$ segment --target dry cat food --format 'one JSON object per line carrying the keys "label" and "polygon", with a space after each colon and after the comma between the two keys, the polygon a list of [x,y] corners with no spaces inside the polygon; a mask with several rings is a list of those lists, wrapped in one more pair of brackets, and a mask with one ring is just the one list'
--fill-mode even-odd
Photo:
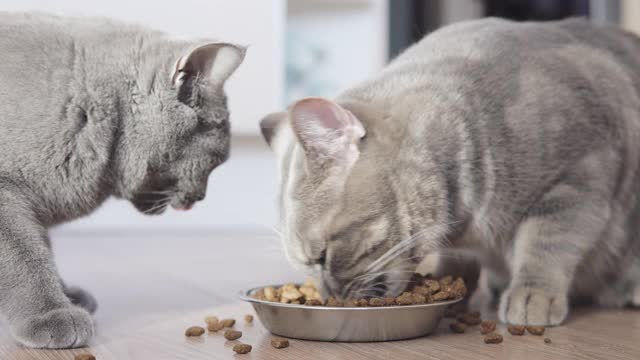
{"label": "dry cat food", "polygon": [[185,334],[185,336],[190,337],[195,337],[204,335],[205,329],[199,326],[193,326],[186,329]]}
{"label": "dry cat food", "polygon": [[230,329],[225,331],[224,336],[227,340],[236,340],[243,336],[241,331],[239,331]]}
{"label": "dry cat food", "polygon": [[507,329],[510,334],[516,336],[520,336],[524,335],[525,331],[525,326],[518,326],[512,325],[507,327]]}
{"label": "dry cat food", "polygon": [[233,351],[239,354],[246,354],[252,351],[252,346],[248,344],[244,344],[240,343],[242,344],[237,344],[233,346]]}
{"label": "dry cat food", "polygon": [[250,314],[246,314],[244,317],[245,322],[248,323],[252,323],[254,319],[253,315]]}
{"label": "dry cat food", "polygon": [[552,342],[550,338],[544,338],[544,343],[549,344]]}
{"label": "dry cat food", "polygon": [[480,323],[480,328],[481,334],[485,335],[495,331],[496,329],[496,325],[497,325],[495,320],[485,320]]}
{"label": "dry cat food", "polygon": [[487,344],[497,344],[502,342],[503,341],[503,337],[499,334],[495,333],[492,332],[492,333],[487,334],[484,339],[484,342]]}
{"label": "dry cat food", "polygon": [[96,360],[95,356],[91,354],[81,354],[79,355],[75,355],[74,360]]}
{"label": "dry cat food", "polygon": [[271,345],[275,348],[280,349],[285,348],[289,346],[289,342],[287,339],[281,338],[273,338],[271,341]]}
{"label": "dry cat food", "polygon": [[233,327],[235,324],[235,319],[224,319],[220,321],[223,327]]}
{"label": "dry cat food", "polygon": [[460,333],[460,334],[465,332],[467,326],[464,324],[456,321],[450,324],[450,330],[455,333]]}
{"label": "dry cat food", "polygon": [[207,326],[207,330],[211,332],[216,332],[220,330],[224,327],[222,322],[215,316],[207,316],[209,317],[205,317],[205,322]]}
{"label": "dry cat food", "polygon": [[545,327],[541,326],[527,326],[526,329],[530,334],[538,336],[542,336],[543,335],[545,331]]}
{"label": "dry cat food", "polygon": [[219,323],[219,319],[215,316],[208,316],[206,317],[205,318],[205,322],[207,325],[211,324],[215,324]]}
{"label": "dry cat food", "polygon": [[217,322],[215,323],[208,323],[207,326],[207,330],[211,332],[217,332],[223,329],[224,327],[222,322]]}
{"label": "dry cat food", "polygon": [[[319,291],[311,280],[306,281],[303,285],[287,284],[279,288],[267,287],[260,289],[250,296],[258,300],[294,304],[302,304],[310,306],[349,307],[379,307],[384,306],[425,304],[462,298],[468,293],[463,279],[446,276],[439,280],[414,273],[408,289],[397,297],[387,297],[383,298],[375,297],[367,299],[351,299],[341,300],[331,297],[324,302]],[[474,323],[479,316],[470,321]],[[481,321],[477,321],[476,325]]]}

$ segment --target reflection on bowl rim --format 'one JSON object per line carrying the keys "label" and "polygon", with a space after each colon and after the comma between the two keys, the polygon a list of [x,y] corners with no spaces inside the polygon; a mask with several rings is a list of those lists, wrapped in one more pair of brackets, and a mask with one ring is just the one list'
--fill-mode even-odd
{"label": "reflection on bowl rim", "polygon": [[297,308],[309,310],[329,310],[352,311],[376,311],[404,309],[415,308],[419,308],[454,304],[464,299],[464,297],[456,299],[424,304],[404,305],[382,306],[377,307],[373,306],[365,307],[340,307],[318,306],[313,306],[301,304],[294,304],[275,302],[257,299],[250,297],[250,295],[260,289],[268,287],[279,287],[284,285],[280,285],[269,285],[251,288],[247,290],[240,291],[239,298],[244,301],[251,303],[257,303],[276,307],[293,308]]}

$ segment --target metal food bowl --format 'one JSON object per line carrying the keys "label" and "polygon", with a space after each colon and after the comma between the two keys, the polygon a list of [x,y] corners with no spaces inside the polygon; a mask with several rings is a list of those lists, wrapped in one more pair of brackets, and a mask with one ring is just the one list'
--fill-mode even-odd
{"label": "metal food bowl", "polygon": [[442,318],[447,307],[460,301],[461,299],[418,305],[375,307],[359,307],[355,308],[337,307],[310,306],[272,302],[254,299],[250,295],[265,287],[260,287],[241,292],[240,296],[242,300],[251,303],[262,324],[272,333],[284,337],[320,341],[351,342],[372,342],[398,340],[422,337],[433,332]]}

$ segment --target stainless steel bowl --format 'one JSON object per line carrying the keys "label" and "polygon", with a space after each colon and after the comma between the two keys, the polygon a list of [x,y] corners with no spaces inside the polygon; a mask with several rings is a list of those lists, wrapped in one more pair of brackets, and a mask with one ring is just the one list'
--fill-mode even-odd
{"label": "stainless steel bowl", "polygon": [[284,304],[259,300],[249,297],[261,287],[241,292],[240,296],[242,300],[251,303],[262,324],[272,333],[284,337],[321,341],[354,342],[371,342],[397,340],[421,337],[429,334],[435,329],[442,318],[447,306],[456,303],[461,299],[429,304],[402,306],[353,308],[333,307],[318,307],[290,304]]}

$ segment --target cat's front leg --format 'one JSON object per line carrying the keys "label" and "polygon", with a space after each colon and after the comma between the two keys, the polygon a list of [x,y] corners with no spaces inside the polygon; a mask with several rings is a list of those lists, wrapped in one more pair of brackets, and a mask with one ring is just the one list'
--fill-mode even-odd
{"label": "cat's front leg", "polygon": [[601,203],[590,199],[588,194],[572,196],[565,196],[572,191],[562,188],[551,193],[547,196],[556,206],[542,205],[533,211],[531,216],[524,220],[516,233],[511,261],[511,279],[508,289],[500,296],[499,317],[504,323],[524,325],[559,325],[565,318],[569,309],[568,296],[576,268],[587,252],[593,248],[609,216],[609,210],[606,203]]}
{"label": "cat's front leg", "polygon": [[46,230],[39,224],[27,201],[17,191],[11,191],[8,185],[0,184],[0,312],[6,320],[15,339],[26,346],[40,348],[68,348],[86,345],[93,333],[93,325],[91,317],[87,311],[72,304],[65,294],[54,264],[50,250],[46,244]]}

